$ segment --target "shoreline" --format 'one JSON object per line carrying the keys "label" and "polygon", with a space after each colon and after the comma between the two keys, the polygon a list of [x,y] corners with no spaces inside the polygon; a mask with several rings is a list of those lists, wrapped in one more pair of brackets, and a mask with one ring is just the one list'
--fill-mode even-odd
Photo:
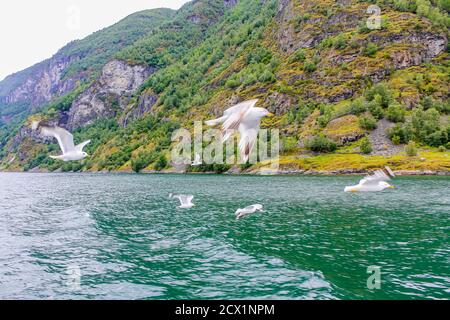
{"label": "shoreline", "polygon": [[[213,175],[236,176],[352,176],[359,175],[359,176],[368,174],[375,170],[341,169],[339,170],[328,171],[306,170],[280,170],[275,173],[263,173],[253,170],[246,172],[226,172],[222,173],[210,172],[192,172],[170,171],[142,171],[138,173],[131,171],[80,171],[76,172],[72,171],[65,172],[57,171],[59,172],[39,171],[6,171],[0,170],[0,173],[11,173],[44,174],[42,173],[51,174],[60,174],[64,173],[73,174],[96,174],[100,175],[105,174],[132,174],[153,175],[151,174],[167,175],[171,174],[178,175]],[[396,176],[450,176],[450,170],[393,170]]]}

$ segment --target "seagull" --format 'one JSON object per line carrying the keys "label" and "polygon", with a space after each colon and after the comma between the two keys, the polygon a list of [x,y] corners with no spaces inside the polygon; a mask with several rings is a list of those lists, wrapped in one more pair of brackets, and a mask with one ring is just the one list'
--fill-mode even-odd
{"label": "seagull", "polygon": [[[50,156],[50,158],[65,161],[75,161],[83,159],[89,155],[82,150],[86,145],[90,143],[90,140],[85,141],[75,146],[74,144],[73,135],[65,129],[56,126],[52,127],[41,126],[41,133],[43,136],[52,137],[56,138],[63,154],[58,156]],[[39,124],[33,121],[32,129],[36,130],[39,126]]]}
{"label": "seagull", "polygon": [[194,205],[192,202],[192,201],[194,197],[193,195],[170,195],[171,198],[175,198],[179,199],[180,203],[180,206],[177,207],[180,208],[184,209],[193,207]]}
{"label": "seagull", "polygon": [[388,188],[394,189],[395,187],[386,182],[392,179],[395,175],[389,167],[385,167],[385,170],[377,170],[371,175],[366,176],[365,178],[361,179],[358,185],[350,186],[345,187],[344,192],[372,192],[381,191]]}
{"label": "seagull", "polygon": [[202,163],[201,159],[200,154],[197,153],[195,156],[195,158],[193,162],[192,161],[191,166],[198,166],[202,164]]}
{"label": "seagull", "polygon": [[257,211],[263,212],[263,206],[260,204],[255,204],[246,207],[242,209],[241,208],[239,209],[235,212],[236,218],[237,220],[245,216],[256,212]]}
{"label": "seagull", "polygon": [[210,126],[214,126],[222,123],[222,143],[228,140],[236,129],[240,134],[239,148],[242,158],[246,163],[256,141],[260,125],[261,118],[265,116],[274,116],[268,110],[255,106],[259,99],[255,99],[240,103],[225,110],[223,116],[217,119],[206,121],[205,123]]}

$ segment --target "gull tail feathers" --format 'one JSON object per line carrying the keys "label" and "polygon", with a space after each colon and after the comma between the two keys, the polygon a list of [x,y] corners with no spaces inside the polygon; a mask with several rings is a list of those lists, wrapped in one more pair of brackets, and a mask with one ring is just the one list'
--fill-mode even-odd
{"label": "gull tail feathers", "polygon": [[221,117],[216,119],[205,121],[205,124],[209,126],[214,126],[219,124],[225,121],[226,117],[222,116],[224,117]]}

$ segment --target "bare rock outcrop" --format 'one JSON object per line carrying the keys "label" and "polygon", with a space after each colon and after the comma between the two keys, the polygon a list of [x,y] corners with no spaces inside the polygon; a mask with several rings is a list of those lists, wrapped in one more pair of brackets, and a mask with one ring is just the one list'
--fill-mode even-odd
{"label": "bare rock outcrop", "polygon": [[50,59],[43,62],[36,66],[32,67],[34,71],[27,77],[23,83],[11,91],[0,99],[3,104],[11,104],[25,102],[29,102],[33,108],[49,101],[56,96],[60,96],[74,89],[81,75],[63,78],[63,73],[68,66],[73,62],[79,58],[75,56],[73,57],[61,57],[57,59]]}
{"label": "bare rock outcrop", "polygon": [[225,8],[231,8],[235,6],[238,2],[238,0],[225,0],[223,1]]}
{"label": "bare rock outcrop", "polygon": [[77,97],[73,103],[67,115],[67,120],[66,127],[71,130],[88,125],[99,119],[112,117],[116,115],[119,111],[123,111],[128,104],[132,95],[147,78],[154,72],[154,68],[149,67],[142,65],[132,65],[120,60],[112,60],[103,67],[102,72],[98,80],[93,83],[88,89]]}
{"label": "bare rock outcrop", "polygon": [[119,123],[123,126],[127,126],[130,122],[134,120],[142,117],[145,113],[151,112],[152,108],[158,100],[158,96],[152,92],[143,92],[140,96],[138,102],[134,104],[129,105],[122,116],[119,120]]}
{"label": "bare rock outcrop", "polygon": [[372,152],[373,155],[384,155],[384,156],[396,154],[402,151],[402,146],[394,145],[390,139],[386,136],[386,130],[387,130],[395,125],[384,118],[377,123],[377,128],[370,133],[369,138],[371,142],[373,151]]}

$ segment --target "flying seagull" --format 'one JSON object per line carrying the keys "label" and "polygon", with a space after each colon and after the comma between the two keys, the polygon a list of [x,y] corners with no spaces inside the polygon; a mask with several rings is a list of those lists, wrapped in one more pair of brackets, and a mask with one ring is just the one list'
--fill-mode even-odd
{"label": "flying seagull", "polygon": [[246,163],[253,148],[259,131],[261,118],[265,116],[274,116],[268,110],[255,106],[259,99],[255,99],[240,103],[224,111],[223,116],[217,119],[206,121],[205,123],[210,126],[221,124],[222,134],[222,143],[228,140],[235,130],[238,130],[240,134],[239,148],[243,161]]}
{"label": "flying seagull", "polygon": [[242,209],[238,209],[235,213],[236,217],[237,220],[245,216],[256,212],[257,211],[263,212],[263,206],[260,204],[255,204],[246,207]]}
{"label": "flying seagull", "polygon": [[350,186],[345,187],[344,192],[372,192],[381,191],[388,188],[396,188],[385,181],[391,180],[395,175],[389,167],[385,167],[385,169],[376,171],[371,175],[366,176],[365,178],[361,179],[358,185]]}
{"label": "flying seagull", "polygon": [[192,161],[191,166],[198,166],[202,164],[202,163],[201,159],[200,154],[197,153],[195,156],[195,158],[193,162]]}
{"label": "flying seagull", "polygon": [[180,202],[180,206],[177,207],[182,209],[189,208],[193,207],[194,205],[192,202],[192,201],[194,197],[193,195],[169,195],[169,197],[173,198],[177,198]]}
{"label": "flying seagull", "polygon": [[[65,161],[75,161],[83,159],[89,155],[82,150],[86,145],[90,143],[90,140],[85,141],[75,146],[74,144],[73,135],[65,129],[56,126],[54,127],[40,126],[40,131],[43,136],[52,137],[56,138],[63,154],[58,156],[50,156],[50,158]],[[35,130],[39,128],[39,123],[33,122],[31,128]]]}

